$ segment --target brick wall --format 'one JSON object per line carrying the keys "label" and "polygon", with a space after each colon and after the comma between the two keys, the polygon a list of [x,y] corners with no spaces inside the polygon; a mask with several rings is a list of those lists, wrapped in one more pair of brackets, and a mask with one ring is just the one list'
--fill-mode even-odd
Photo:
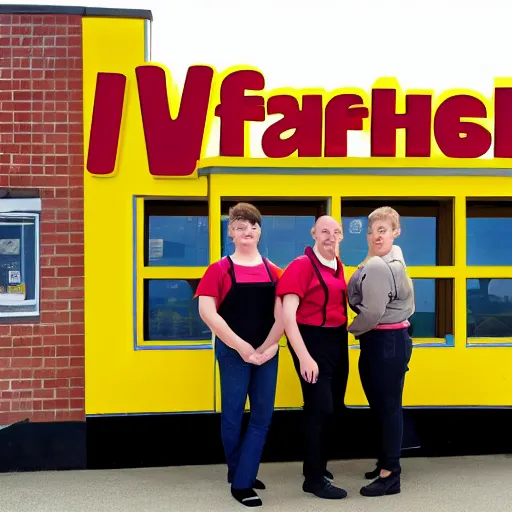
{"label": "brick wall", "polygon": [[84,419],[83,228],[83,171],[81,17],[58,15],[0,15],[0,188],[29,189],[39,193],[42,200],[40,255],[41,295],[41,316],[38,322],[0,325],[0,426],[29,416],[33,421],[78,420]]}

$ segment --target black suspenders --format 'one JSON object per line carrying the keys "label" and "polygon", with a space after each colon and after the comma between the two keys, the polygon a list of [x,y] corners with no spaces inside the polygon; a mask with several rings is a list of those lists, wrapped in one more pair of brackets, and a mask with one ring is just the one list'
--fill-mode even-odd
{"label": "black suspenders", "polygon": [[[321,274],[321,273],[312,257],[309,254],[308,257],[311,263],[319,281],[324,291],[325,299],[324,297],[324,302],[322,310],[323,319],[322,323],[320,327],[324,326],[326,322],[326,313],[329,296],[328,292],[328,288]],[[345,290],[342,290],[342,302],[345,309],[346,314],[346,295]],[[338,265],[336,270],[335,277],[339,277],[339,272],[340,270]]]}

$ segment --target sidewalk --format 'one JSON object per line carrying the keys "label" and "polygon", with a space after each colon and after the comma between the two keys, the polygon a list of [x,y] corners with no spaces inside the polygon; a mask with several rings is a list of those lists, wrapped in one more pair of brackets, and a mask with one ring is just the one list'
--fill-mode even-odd
{"label": "sidewalk", "polygon": [[[259,476],[267,485],[268,490],[260,491],[264,507],[255,510],[302,512],[349,510],[353,512],[446,512],[510,512],[512,508],[512,455],[456,458],[403,459],[402,494],[380,498],[364,498],[359,495],[359,489],[365,482],[363,475],[365,470],[372,469],[372,461],[362,460],[332,462],[329,467],[335,475],[336,482],[345,487],[350,497],[340,501],[321,500],[302,492],[301,463],[263,464]],[[224,466],[181,467],[119,470],[23,473],[0,474],[0,511],[5,512],[221,512],[249,510],[230,497]]]}

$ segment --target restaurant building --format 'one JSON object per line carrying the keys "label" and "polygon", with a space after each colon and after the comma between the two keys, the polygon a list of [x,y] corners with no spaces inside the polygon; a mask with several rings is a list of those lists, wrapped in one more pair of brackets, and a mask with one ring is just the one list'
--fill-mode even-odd
{"label": "restaurant building", "polygon": [[[219,425],[220,393],[211,333],[198,314],[194,291],[207,266],[232,250],[225,225],[229,206],[242,199],[257,205],[263,214],[262,253],[283,268],[311,242],[309,231],[317,216],[328,213],[341,221],[344,229],[341,253],[347,279],[366,255],[366,217],[376,206],[391,205],[402,215],[402,233],[399,239],[415,289],[414,350],[404,394],[407,424],[405,446],[415,455],[509,451],[512,391],[512,238],[505,235],[512,231],[512,80],[497,82],[493,99],[469,92],[403,93],[390,78],[378,81],[371,91],[349,88],[332,91],[266,90],[264,73],[246,64],[223,70],[192,63],[179,93],[170,70],[151,62],[151,11],[29,6],[0,6],[0,426],[0,470],[95,468],[222,462]],[[300,448],[296,426],[302,404],[300,388],[286,339],[282,337],[275,413],[264,460],[297,459]],[[371,457],[371,424],[357,370],[359,344],[350,336],[350,373],[345,410],[336,414],[336,457]],[[349,157],[349,133],[361,132],[371,145],[368,157]],[[263,156],[251,157],[248,142],[258,124]]]}

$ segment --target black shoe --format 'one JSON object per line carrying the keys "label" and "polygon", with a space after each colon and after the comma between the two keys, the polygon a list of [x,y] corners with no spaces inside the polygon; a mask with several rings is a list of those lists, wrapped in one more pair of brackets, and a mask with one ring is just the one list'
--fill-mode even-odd
{"label": "black shoe", "polygon": [[369,497],[378,497],[380,496],[397,494],[401,492],[400,473],[396,472],[392,472],[387,478],[380,477],[370,484],[361,488],[360,493],[362,496]]}
{"label": "black shoe", "polygon": [[332,473],[326,469],[324,473],[324,477],[332,482],[334,479],[334,477]]}
{"label": "black shoe", "polygon": [[380,476],[380,468],[377,462],[376,468],[372,471],[368,472],[365,473],[365,478],[369,480],[372,480]]}
{"label": "black shoe", "polygon": [[343,489],[334,486],[325,478],[322,483],[314,484],[305,481],[302,487],[304,492],[311,493],[320,498],[327,499],[342,499],[347,496],[347,492]]}
{"label": "black shoe", "polygon": [[239,502],[244,505],[248,507],[255,507],[262,506],[262,502],[261,499],[252,488],[246,489],[235,489],[231,486],[231,493],[234,498]]}

